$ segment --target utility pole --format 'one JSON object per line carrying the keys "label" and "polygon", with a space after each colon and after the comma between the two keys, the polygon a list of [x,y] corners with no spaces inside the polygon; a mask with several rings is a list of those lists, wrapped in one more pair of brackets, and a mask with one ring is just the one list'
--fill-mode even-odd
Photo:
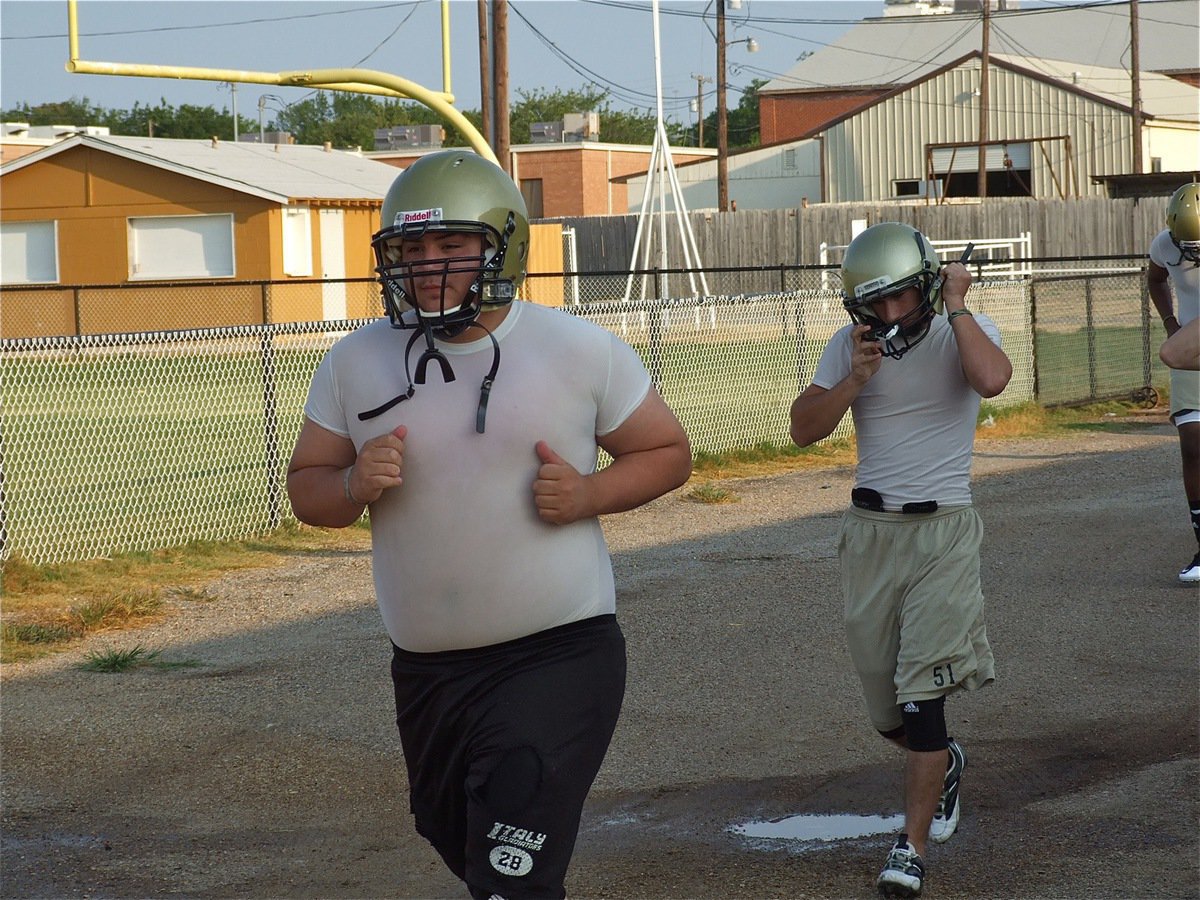
{"label": "utility pole", "polygon": [[982,45],[981,54],[978,140],[978,172],[977,193],[982,200],[987,198],[987,157],[989,90],[989,51],[990,29],[990,8],[991,0],[982,0]]}
{"label": "utility pole", "polygon": [[715,0],[716,6],[717,82],[717,117],[718,147],[717,168],[718,190],[718,210],[724,212],[729,210],[728,167],[728,143],[726,63],[725,18],[725,0]]}
{"label": "utility pole", "polygon": [[1140,61],[1138,0],[1130,0],[1131,28],[1131,94],[1132,116],[1132,166],[1134,174],[1142,174],[1144,170],[1142,132],[1142,109],[1140,89]]}
{"label": "utility pole", "polygon": [[237,84],[234,82],[229,82],[231,92],[232,104],[233,130],[233,141],[237,144],[239,137],[239,132],[237,102]]}
{"label": "utility pole", "polygon": [[703,148],[704,144],[704,121],[703,92],[702,85],[705,83],[711,83],[712,79],[702,75],[695,74],[691,76],[697,81],[697,89],[696,108],[698,120],[698,147]]}
{"label": "utility pole", "polygon": [[513,173],[510,146],[508,90],[507,37],[507,0],[493,0],[494,51],[493,56],[496,102],[494,151],[501,166],[511,177]]}
{"label": "utility pole", "polygon": [[488,0],[477,0],[478,35],[480,68],[481,132],[490,145],[495,149],[495,135],[493,125],[491,56],[490,49],[490,31],[488,9]]}

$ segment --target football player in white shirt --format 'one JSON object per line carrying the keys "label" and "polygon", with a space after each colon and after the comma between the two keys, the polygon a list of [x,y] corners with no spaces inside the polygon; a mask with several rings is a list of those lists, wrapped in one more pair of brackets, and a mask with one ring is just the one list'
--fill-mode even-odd
{"label": "football player in white shirt", "polygon": [[965,296],[973,278],[961,260],[941,268],[932,244],[906,223],[884,222],[866,229],[848,245],[842,267],[844,302],[852,320],[830,338],[811,382],[791,405],[791,438],[802,447],[831,435],[849,409],[853,416],[858,456],[854,489],[838,535],[847,643],[862,686],[869,716],[879,733],[905,751],[905,827],[892,848],[876,885],[883,894],[905,897],[919,896],[924,882],[926,841],[945,842],[955,833],[960,817],[959,785],[967,757],[960,744],[948,735],[943,703],[959,689],[978,689],[994,680],[994,663],[985,628],[979,573],[980,519],[971,503],[970,466],[980,398],[997,396],[1007,385],[1013,371],[994,322],[965,308]]}
{"label": "football player in white shirt", "polygon": [[[692,468],[689,441],[634,350],[610,332],[571,314],[514,299],[526,272],[530,231],[521,191],[498,166],[468,151],[448,150],[424,156],[398,176],[382,204],[382,227],[373,240],[387,317],[357,330],[333,346],[315,372],[288,475],[289,495],[298,518],[313,525],[350,526],[370,507],[376,598],[393,649],[391,671],[415,825],[475,898],[562,898],[583,804],[608,747],[622,704],[626,668],[624,639],[616,620],[613,574],[598,516],[632,509],[686,482]],[[597,470],[598,447],[612,456],[610,465]]]}
{"label": "football player in white shirt", "polygon": [[[1167,356],[1187,357],[1187,343],[1200,315],[1200,183],[1194,182],[1180,186],[1168,204],[1167,225],[1153,240],[1150,247],[1146,281],[1148,292],[1167,332]],[[1170,413],[1179,435],[1183,481],[1191,522],[1198,544],[1196,556],[1179,571],[1178,579],[1185,583],[1200,583],[1200,374],[1194,361],[1191,366],[1173,366],[1170,375]]]}

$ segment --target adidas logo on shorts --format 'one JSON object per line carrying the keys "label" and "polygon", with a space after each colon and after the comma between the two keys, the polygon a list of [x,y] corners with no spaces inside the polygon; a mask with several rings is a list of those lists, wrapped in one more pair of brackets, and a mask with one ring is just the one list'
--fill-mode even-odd
{"label": "adidas logo on shorts", "polygon": [[920,712],[919,711],[918,705],[914,702],[910,701],[905,704],[903,708],[903,712],[913,714]]}

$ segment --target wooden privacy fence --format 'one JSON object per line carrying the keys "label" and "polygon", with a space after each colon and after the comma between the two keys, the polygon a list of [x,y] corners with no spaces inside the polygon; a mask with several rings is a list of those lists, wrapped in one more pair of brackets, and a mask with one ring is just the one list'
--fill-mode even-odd
{"label": "wooden privacy fence", "polygon": [[[1045,258],[1108,256],[1145,257],[1151,240],[1164,227],[1168,197],[1151,198],[1047,200],[1000,198],[942,205],[928,205],[922,201],[830,204],[781,210],[750,210],[733,213],[700,212],[688,213],[702,268],[751,267],[766,264],[819,265],[821,245],[848,244],[857,222],[903,221],[917,228],[934,241],[985,241],[1029,233],[1029,256]],[[568,257],[568,268],[580,271],[609,271],[630,269],[638,216],[567,217],[557,220],[573,232],[574,258]],[[672,220],[667,229],[669,265],[682,266],[683,254],[677,227]]]}

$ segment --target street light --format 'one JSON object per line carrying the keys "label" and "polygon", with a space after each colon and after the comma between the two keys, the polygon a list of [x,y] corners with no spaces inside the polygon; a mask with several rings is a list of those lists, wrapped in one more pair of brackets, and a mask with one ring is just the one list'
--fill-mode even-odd
{"label": "street light", "polygon": [[226,82],[231,93],[232,105],[233,133],[233,140],[235,144],[239,141],[239,130],[237,100],[237,82]]}
{"label": "street light", "polygon": [[[727,114],[726,47],[731,44],[745,43],[747,52],[753,53],[758,51],[758,44],[752,37],[726,42],[725,37],[725,10],[726,0],[716,0],[717,24],[716,40],[717,46],[717,110],[718,156],[717,174],[718,182],[718,211],[729,211],[728,180],[728,133]],[[740,8],[740,0],[729,0],[732,8]]]}
{"label": "street light", "polygon": [[693,74],[692,76],[697,82],[697,94],[695,99],[689,101],[689,107],[692,113],[697,114],[697,147],[704,147],[704,124],[703,101],[703,84],[712,81],[712,79],[702,75]]}
{"label": "street light", "polygon": [[282,106],[286,105],[284,100],[276,94],[261,94],[258,100],[259,136],[259,144],[265,144],[264,118],[264,111],[267,100],[274,100],[279,106],[272,107],[277,111],[282,112]]}

